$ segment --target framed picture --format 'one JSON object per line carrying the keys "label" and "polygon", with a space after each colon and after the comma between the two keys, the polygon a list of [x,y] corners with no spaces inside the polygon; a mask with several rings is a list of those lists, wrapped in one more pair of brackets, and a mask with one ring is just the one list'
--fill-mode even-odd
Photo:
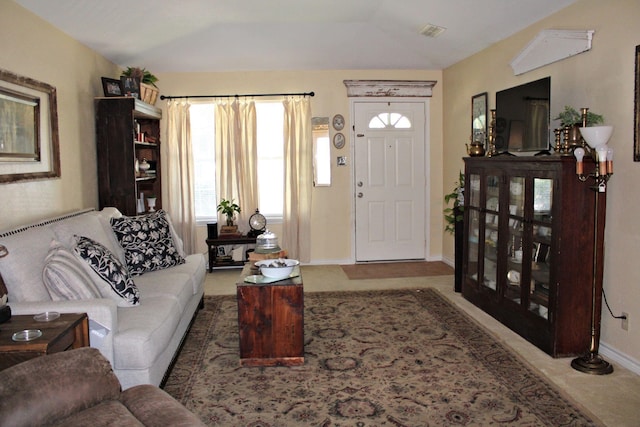
{"label": "framed picture", "polygon": [[37,179],[55,178],[60,176],[60,163],[56,88],[45,83],[0,69],[0,138],[0,183]]}
{"label": "framed picture", "polygon": [[481,141],[486,147],[487,143],[487,129],[488,123],[487,116],[488,96],[487,91],[473,96],[471,103],[471,129],[472,141]]}
{"label": "framed picture", "polygon": [[129,96],[140,99],[140,84],[139,80],[133,77],[129,77],[123,76],[121,79],[122,94],[125,96]]}
{"label": "framed picture", "polygon": [[640,160],[640,45],[637,45],[635,52],[635,91],[634,114],[634,161],[639,162]]}
{"label": "framed picture", "polygon": [[106,97],[122,96],[123,92],[122,93],[121,81],[119,80],[103,77],[102,78],[102,84],[105,98]]}

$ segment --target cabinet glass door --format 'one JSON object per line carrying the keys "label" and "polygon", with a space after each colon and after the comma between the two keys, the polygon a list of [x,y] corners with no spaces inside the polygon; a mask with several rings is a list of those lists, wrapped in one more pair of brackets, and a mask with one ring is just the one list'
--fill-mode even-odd
{"label": "cabinet glass door", "polygon": [[474,208],[468,208],[468,216],[469,226],[467,248],[468,246],[467,267],[467,276],[477,282],[478,280],[478,264],[479,266],[478,258],[479,254],[478,253],[480,230],[480,212]]}
{"label": "cabinet glass door", "polygon": [[524,218],[525,196],[525,177],[514,176],[509,179],[509,222],[507,271],[506,276],[505,297],[519,304],[521,303],[521,290],[524,283],[523,259],[524,253],[523,249],[524,239]]}
{"label": "cabinet glass door", "polygon": [[552,227],[553,179],[545,178],[533,178],[533,223],[531,275],[532,276],[529,303],[529,310],[544,319],[548,318],[551,259],[550,258],[550,250],[552,239]]}
{"label": "cabinet glass door", "polygon": [[469,179],[469,196],[468,194],[469,205],[475,207],[480,207],[480,185],[481,181],[480,179],[480,175],[476,174],[470,174]]}
{"label": "cabinet glass door", "polygon": [[486,178],[485,218],[484,249],[483,271],[484,275],[482,285],[493,290],[497,290],[497,263],[498,237],[499,215],[500,176],[488,175]]}

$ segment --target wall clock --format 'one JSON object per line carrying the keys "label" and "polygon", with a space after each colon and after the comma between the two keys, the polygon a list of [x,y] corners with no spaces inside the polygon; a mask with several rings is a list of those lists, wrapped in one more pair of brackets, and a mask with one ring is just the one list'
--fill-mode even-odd
{"label": "wall clock", "polygon": [[336,133],[333,138],[333,144],[335,148],[340,149],[344,147],[345,143],[345,136],[341,133]]}
{"label": "wall clock", "polygon": [[332,122],[332,124],[335,130],[339,131],[343,129],[345,125],[345,121],[343,116],[341,114],[337,114],[333,117]]}

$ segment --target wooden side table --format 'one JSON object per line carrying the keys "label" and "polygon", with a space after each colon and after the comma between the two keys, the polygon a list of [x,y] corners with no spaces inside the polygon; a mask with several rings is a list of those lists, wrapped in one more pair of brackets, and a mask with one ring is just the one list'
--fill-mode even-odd
{"label": "wooden side table", "polygon": [[221,246],[237,244],[256,244],[256,237],[240,236],[241,237],[229,238],[206,239],[206,243],[208,248],[209,268],[209,272],[212,272],[214,268],[225,267],[243,267],[246,263],[243,261],[235,262],[231,260],[230,261],[220,262],[217,261],[217,250],[218,246]]}
{"label": "wooden side table", "polygon": [[[86,313],[62,313],[59,318],[46,322],[35,321],[33,315],[13,315],[9,321],[0,325],[0,371],[19,363],[35,357],[64,351],[77,348],[89,346],[89,333],[88,318]],[[31,341],[15,341],[11,338],[15,332],[37,328],[42,331],[42,336]]]}
{"label": "wooden side table", "polygon": [[238,318],[240,342],[240,366],[292,366],[304,364],[304,306],[302,277],[300,276],[272,283],[258,284],[244,282],[244,278],[251,274],[259,274],[253,269],[251,264],[247,264],[243,270],[240,281],[237,285]]}

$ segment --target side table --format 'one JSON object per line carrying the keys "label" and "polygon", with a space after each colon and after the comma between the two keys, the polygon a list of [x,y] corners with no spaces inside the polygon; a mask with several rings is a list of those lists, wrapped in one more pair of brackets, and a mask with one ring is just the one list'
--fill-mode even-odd
{"label": "side table", "polygon": [[217,261],[217,250],[218,246],[238,244],[256,244],[256,237],[240,236],[241,237],[227,238],[206,239],[206,243],[208,248],[209,268],[209,272],[212,272],[214,268],[227,267],[243,267],[246,261],[235,262],[231,260],[222,262]]}
{"label": "side table", "polygon": [[245,277],[259,273],[250,263],[244,267],[237,288],[238,320],[239,329],[240,366],[295,366],[304,364],[304,302],[302,278],[299,274],[299,265],[294,270],[298,276],[271,283],[248,283],[244,281]]}
{"label": "side table", "polygon": [[[35,321],[33,315],[15,315],[8,321],[0,325],[0,371],[19,363],[35,357],[64,351],[77,348],[89,346],[89,333],[88,318],[86,313],[62,313],[59,318],[46,322]],[[31,341],[21,342],[12,341],[13,333],[29,329],[38,329],[42,331],[42,336]]]}

